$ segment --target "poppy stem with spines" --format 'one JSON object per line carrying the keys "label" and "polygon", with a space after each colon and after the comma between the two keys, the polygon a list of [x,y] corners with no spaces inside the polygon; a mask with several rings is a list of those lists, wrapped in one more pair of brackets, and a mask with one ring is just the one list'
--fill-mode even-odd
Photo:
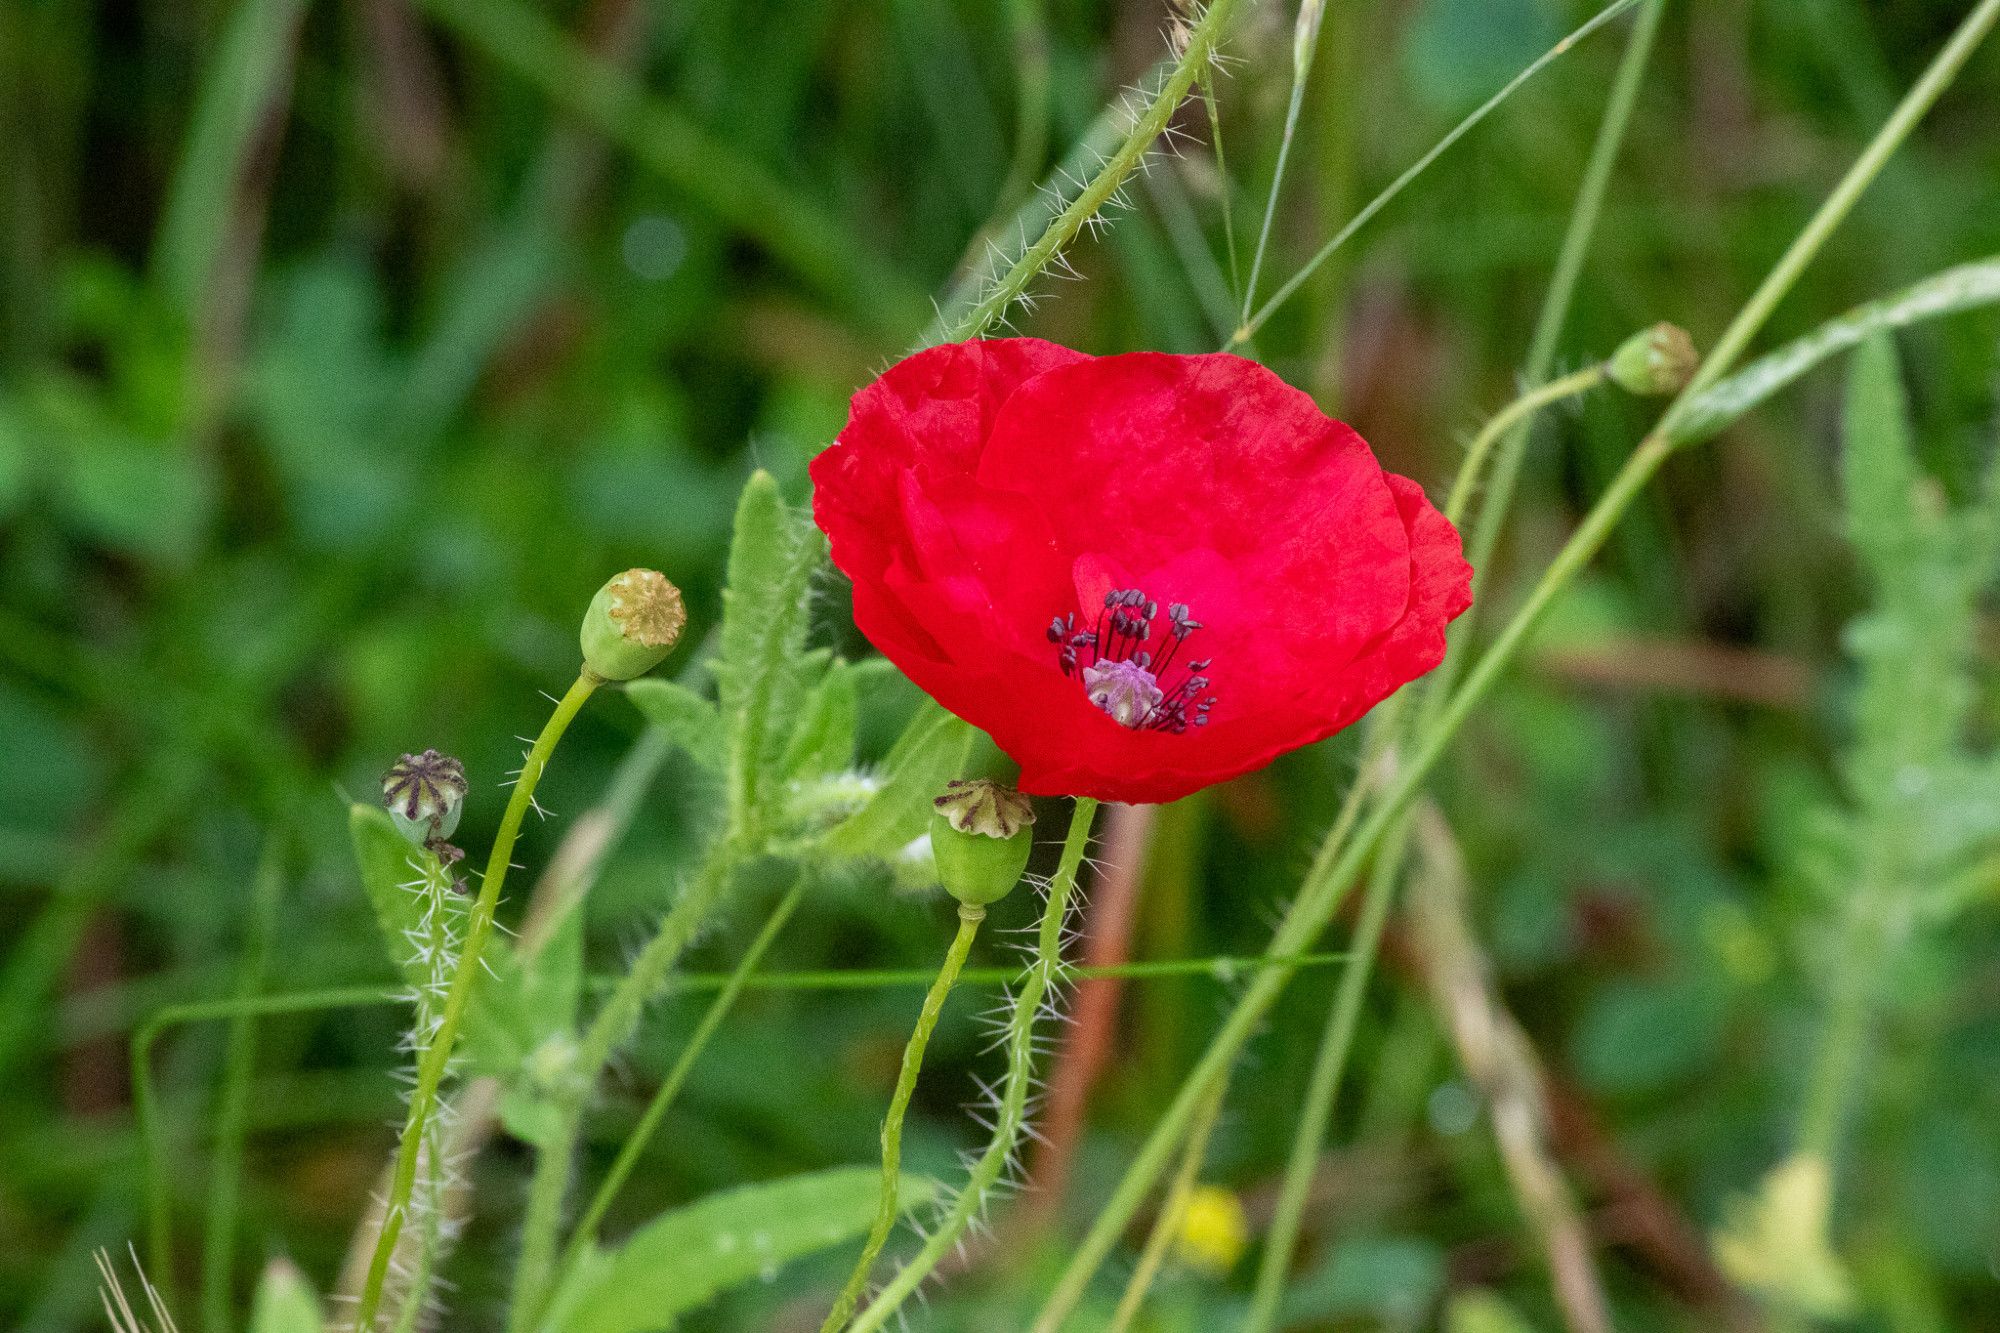
{"label": "poppy stem with spines", "polygon": [[600,682],[588,672],[580,674],[558,703],[526,757],[499,826],[479,892],[468,915],[466,938],[435,1034],[421,1061],[383,1212],[381,1229],[366,1276],[353,1325],[358,1333],[370,1333],[381,1302],[391,1257],[406,1219],[415,1181],[418,1155],[475,981],[481,971],[481,955],[493,929],[495,910],[522,822],[533,801],[533,793],[559,740]]}
{"label": "poppy stem with spines", "polygon": [[1061,967],[1062,930],[1098,807],[1096,799],[1077,797],[1058,869],[1051,880],[1034,952],[1013,1002],[1008,1027],[1008,1065],[993,1133],[953,1206],[919,1251],[863,1310],[852,1326],[854,1333],[873,1333],[884,1325],[958,1243],[987,1201],[1020,1140],[1028,1090],[1033,1078],[1035,1024],[1046,995]]}
{"label": "poppy stem with spines", "polygon": [[881,1131],[882,1179],[877,1212],[862,1253],[821,1328],[821,1333],[837,1333],[846,1327],[866,1287],[872,1269],[897,1220],[902,1127],[929,1040],[987,911],[980,905],[960,903],[958,928],[924,1002],[903,1054],[899,1075]]}
{"label": "poppy stem with spines", "polygon": [[1469,446],[1456,475],[1443,513],[1456,528],[1462,524],[1473,493],[1483,475],[1486,461],[1495,444],[1518,426],[1524,426],[1534,414],[1551,405],[1587,392],[1601,384],[1606,376],[1606,366],[1599,362],[1523,393],[1491,417]]}
{"label": "poppy stem with spines", "polygon": [[[1321,932],[1363,862],[1413,799],[1461,725],[1510,663],[1550,606],[1600,550],[1618,521],[1675,450],[1674,429],[1688,402],[1726,373],[1840,221],[2000,18],[2000,0],[1983,0],[1965,19],[1729,327],[1699,371],[1632,455],[1547,569],[1530,595],[1448,701],[1435,726],[1420,738],[1407,764],[1324,877],[1310,877],[1271,939],[1271,953],[1296,953]],[[1260,973],[1245,991],[1125,1172],[1068,1266],[1033,1327],[1040,1333],[1058,1328],[1162,1171],[1211,1083],[1224,1077],[1286,983],[1286,973],[1276,969]]]}

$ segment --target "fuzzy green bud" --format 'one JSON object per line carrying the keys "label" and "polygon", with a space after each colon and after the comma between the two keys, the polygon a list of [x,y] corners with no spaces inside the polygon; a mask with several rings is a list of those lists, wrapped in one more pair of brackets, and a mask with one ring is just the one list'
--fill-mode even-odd
{"label": "fuzzy green bud", "polygon": [[469,789],[462,762],[431,748],[417,755],[405,754],[384,776],[382,787],[384,804],[400,832],[418,846],[435,847],[451,837],[459,822],[464,799]]}
{"label": "fuzzy green bud", "polygon": [[1607,376],[1622,389],[1637,396],[1662,396],[1680,392],[1692,379],[1700,364],[1700,358],[1688,333],[1676,325],[1662,321],[1630,337],[1619,347],[1606,365]]}
{"label": "fuzzy green bud", "polygon": [[940,882],[961,904],[982,907],[1004,898],[1020,879],[1032,847],[1032,827],[1035,817],[1030,801],[1017,791],[988,779],[949,781],[945,793],[935,798],[930,831],[930,842]]}
{"label": "fuzzy green bud", "polygon": [[594,595],[579,632],[585,668],[603,681],[627,681],[643,675],[667,656],[685,628],[687,617],[681,593],[664,575],[652,570],[632,569],[613,577]]}

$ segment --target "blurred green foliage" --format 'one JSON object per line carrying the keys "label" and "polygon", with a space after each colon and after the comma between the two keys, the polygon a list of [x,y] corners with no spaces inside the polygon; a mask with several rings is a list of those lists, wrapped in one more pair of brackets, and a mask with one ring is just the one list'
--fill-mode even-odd
{"label": "blurred green foliage", "polygon": [[[687,589],[696,642],[718,625],[732,511],[755,466],[803,505],[805,462],[841,425],[847,393],[910,341],[1003,192],[1024,129],[1020,52],[1045,44],[1052,162],[1159,53],[1164,6],[1144,3],[390,0],[311,6],[293,0],[9,0],[0,25],[0,921],[0,1324],[36,1332],[97,1326],[91,1248],[119,1248],[141,1225],[124,1041],[158,1005],[231,990],[266,832],[291,840],[274,988],[391,982],[348,845],[346,809],[399,753],[434,746],[463,758],[475,787],[457,842],[486,846],[526,733],[574,670],[575,618],[607,573],[645,563]],[[1621,1328],[1718,1328],[1699,1236],[1789,1148],[1826,1006],[1828,908],[1886,808],[1985,830],[1993,799],[1905,793],[1882,737],[1925,729],[1924,764],[1989,769],[1994,717],[1991,621],[1966,546],[1992,540],[1985,498],[2000,319],[1988,311],[1905,334],[1910,456],[1847,454],[1849,520],[1841,520],[1839,373],[1821,373],[1668,472],[1459,748],[1436,789],[1467,852],[1485,942],[1578,1127],[1564,1158],[1596,1220]],[[1965,6],[1953,0],[1674,3],[1561,355],[1576,365],[1660,317],[1712,338]],[[1260,355],[1364,431],[1390,466],[1436,487],[1451,475],[1455,436],[1507,398],[1618,50],[1602,38],[1569,55],[1426,176],[1259,334]],[[1871,1329],[2000,1328],[2000,923],[1992,858],[1952,858],[1929,822],[1901,825],[1952,918],[1880,979],[1896,997],[1850,1076],[1854,1276]],[[1291,1305],[1298,1327],[1491,1327],[1553,1327],[1553,1304],[1445,1043],[1406,967],[1377,982]],[[670,1116],[611,1229],[736,1184],[867,1161],[915,995],[892,991],[746,995]],[[1464,111],[1591,7],[1554,0],[1331,4],[1269,271],[1279,279]],[[1160,163],[1023,329],[1099,351],[1212,349],[1228,330],[1221,192],[1254,219],[1275,156],[1289,70],[1290,10],[1254,5],[1220,91],[1229,178],[1197,140]],[[388,1147],[400,1014],[389,1008],[259,1022],[237,1278],[245,1305],[266,1256],[288,1254],[325,1290]],[[1138,957],[1254,952],[1349,776],[1351,743],[1336,740],[1169,812],[1153,845]],[[1778,315],[1777,338],[1953,262],[2000,251],[2000,53],[1987,49]],[[1214,981],[1129,982],[1118,1057],[1095,1093],[1072,1198],[1090,1200],[1174,1085],[1218,1006]],[[1640,434],[1643,409],[1605,396],[1540,430],[1490,596],[1506,606]],[[591,899],[587,956],[607,964],[652,925],[701,842],[711,774],[669,761]],[[1217,1138],[1210,1175],[1268,1201],[1333,980],[1305,973],[1260,1043]],[[775,968],[922,965],[949,929],[938,905],[855,875],[820,885],[773,951]],[[161,1045],[176,1229],[192,1239],[202,1216],[223,1031],[193,1026]],[[939,1027],[904,1149],[913,1172],[945,1176],[977,1130],[959,1109],[990,1065],[969,992]],[[550,772],[523,857],[535,869],[662,707],[610,697],[583,718]],[[960,1278],[928,1318],[937,1329],[1014,1329],[1046,1284],[1048,1256]],[[679,999],[659,1008],[592,1132],[599,1168],[700,1014]],[[464,1327],[488,1326],[516,1241],[504,1205],[481,1215],[451,1268]],[[838,1275],[839,1256],[735,1293],[686,1327],[783,1328]],[[1241,1302],[1243,1274],[1168,1273],[1147,1317],[1157,1329],[1213,1329]],[[880,759],[918,701],[900,677],[862,668],[855,734]],[[830,578],[789,619],[851,658],[863,654]],[[510,1206],[524,1162],[509,1149],[482,1158],[477,1186]],[[768,905],[750,900],[701,956],[726,966]],[[1887,655],[1945,641],[1950,662],[1885,672]],[[1647,1199],[1693,1248],[1649,1243]],[[1883,516],[1922,474],[1918,509]]]}

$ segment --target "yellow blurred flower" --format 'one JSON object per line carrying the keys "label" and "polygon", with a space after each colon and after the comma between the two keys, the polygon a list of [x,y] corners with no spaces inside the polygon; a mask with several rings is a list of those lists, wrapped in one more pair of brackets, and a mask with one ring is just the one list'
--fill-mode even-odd
{"label": "yellow blurred flower", "polygon": [[1176,1251],[1183,1264],[1214,1276],[1225,1276],[1233,1268],[1249,1244],[1248,1225],[1241,1203],[1232,1191],[1218,1186],[1199,1186],[1191,1191],[1182,1210],[1176,1241]]}

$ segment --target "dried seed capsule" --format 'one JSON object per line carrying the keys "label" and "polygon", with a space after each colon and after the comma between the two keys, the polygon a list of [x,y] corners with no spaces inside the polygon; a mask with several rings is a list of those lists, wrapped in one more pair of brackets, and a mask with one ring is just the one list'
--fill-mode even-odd
{"label": "dried seed capsule", "polygon": [[1011,788],[986,779],[950,781],[944,794],[935,798],[929,838],[941,884],[963,904],[982,907],[1005,897],[1022,876],[1032,845],[1033,807],[1027,798]]}
{"label": "dried seed capsule", "polygon": [[644,674],[666,657],[684,630],[687,618],[681,593],[664,575],[652,570],[632,569],[613,577],[594,595],[579,632],[586,670],[607,681],[626,681]]}
{"label": "dried seed capsule", "polygon": [[431,748],[419,754],[405,754],[385,775],[382,786],[384,804],[399,830],[413,843],[432,848],[448,839],[457,828],[468,786],[462,762]]}

